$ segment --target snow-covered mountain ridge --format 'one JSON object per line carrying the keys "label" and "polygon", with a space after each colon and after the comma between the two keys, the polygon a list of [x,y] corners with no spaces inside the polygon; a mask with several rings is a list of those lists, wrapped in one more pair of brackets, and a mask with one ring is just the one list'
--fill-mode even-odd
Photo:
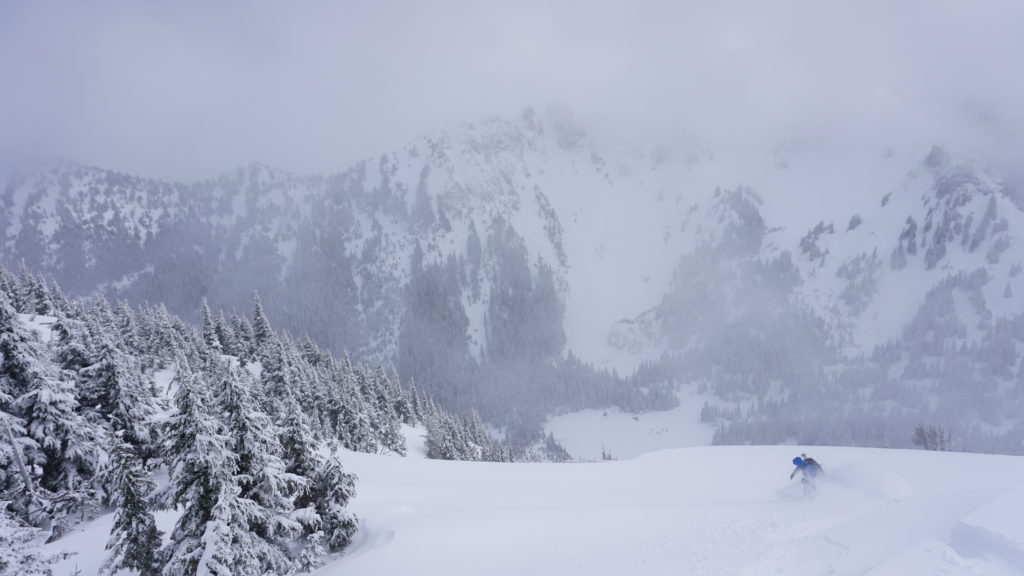
{"label": "snow-covered mountain ridge", "polygon": [[[841,198],[850,188],[825,174],[808,190],[793,189],[807,182],[817,165],[802,167],[799,152],[775,160],[774,172],[762,179],[756,162],[745,172],[707,152],[682,154],[668,150],[607,150],[587,137],[585,126],[562,109],[541,118],[530,110],[514,121],[495,119],[429,134],[403,148],[330,177],[299,177],[256,164],[216,179],[193,184],[168,183],[64,163],[43,172],[8,181],[3,192],[3,249],[12,268],[22,259],[37,266],[75,293],[103,287],[131,298],[152,297],[153,278],[169,267],[188,267],[198,285],[176,299],[182,313],[197,310],[196,292],[217,304],[235,305],[232,292],[264,288],[295,275],[297,253],[328,262],[334,257],[360,260],[351,275],[356,284],[403,283],[412,244],[419,240],[434,259],[465,252],[466,229],[470,221],[483,231],[496,213],[508,219],[526,242],[531,256],[555,264],[567,306],[570,349],[589,360],[610,363],[616,353],[606,345],[613,322],[636,317],[655,304],[667,288],[677,259],[724,229],[733,213],[714,198],[716,188],[744,185],[758,198],[756,209],[766,228],[764,253],[790,252],[801,270],[801,298],[848,330],[853,343],[868,347],[895,336],[915,307],[886,293],[904,281],[885,282],[889,270],[905,271],[906,280],[931,284],[944,272],[984,266],[994,278],[1011,282],[1020,209],[1003,189],[998,175],[936,147],[927,157],[902,158],[879,156],[874,164],[854,168],[902,176],[860,191],[875,204],[870,211],[851,208],[871,205],[862,198]],[[802,197],[814,194],[819,204],[850,206],[846,214],[833,209],[815,216]],[[877,275],[880,293],[870,299],[854,292],[870,286]],[[371,294],[361,294],[362,315],[378,305]],[[228,275],[249,286],[232,291],[222,286]],[[896,299],[903,302],[895,317],[882,310]],[[1007,282],[992,282],[992,291],[997,303]],[[630,361],[615,355],[618,367],[629,369]],[[420,193],[431,206],[416,205]]]}
{"label": "snow-covered mountain ridge", "polygon": [[[5,261],[14,267],[22,259],[56,279],[72,294],[100,288],[133,301],[165,301],[173,311],[194,315],[203,296],[215,307],[242,308],[256,288],[277,323],[360,357],[388,361],[400,354],[398,338],[417,244],[426,263],[443,263],[454,256],[471,354],[486,357],[490,293],[500,268],[491,237],[496,221],[506,222],[521,243],[535,275],[541,262],[551,267],[564,309],[565,351],[593,364],[630,374],[643,362],[689,355],[682,378],[702,379],[694,365],[734,366],[755,357],[764,383],[753,384],[750,370],[734,388],[759,397],[783,398],[777,389],[828,367],[880,370],[876,351],[909,348],[887,356],[887,376],[905,382],[904,368],[936,364],[921,351],[988,346],[987,342],[1024,337],[1017,327],[1024,303],[1013,296],[1024,258],[1020,245],[1024,213],[997,173],[966,156],[931,145],[907,150],[852,150],[826,144],[787,147],[759,157],[691,148],[610,146],[565,109],[554,109],[443,129],[330,177],[302,177],[255,165],[212,180],[191,184],[166,183],[65,164],[9,181],[3,190],[0,224]],[[970,373],[1000,373],[1000,391],[1017,397],[1017,351],[996,361],[972,359]],[[741,340],[761,332],[762,347]],[[473,236],[483,247],[474,259]]]}

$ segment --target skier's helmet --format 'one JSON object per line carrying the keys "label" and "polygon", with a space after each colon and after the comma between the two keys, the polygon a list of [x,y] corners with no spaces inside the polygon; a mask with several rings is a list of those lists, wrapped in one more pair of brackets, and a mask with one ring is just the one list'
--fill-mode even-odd
{"label": "skier's helmet", "polygon": [[799,467],[801,467],[804,465],[804,461],[801,457],[797,456],[799,457],[795,457],[792,461],[793,464]]}

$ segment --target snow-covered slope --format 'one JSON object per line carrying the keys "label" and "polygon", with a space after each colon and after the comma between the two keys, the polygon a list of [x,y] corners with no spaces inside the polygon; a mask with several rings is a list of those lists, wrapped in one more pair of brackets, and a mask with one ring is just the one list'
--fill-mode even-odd
{"label": "snow-covered slope", "polygon": [[[525,241],[531,262],[541,259],[554,266],[565,305],[568,348],[581,359],[627,373],[662,351],[659,334],[639,334],[631,323],[658,305],[672,281],[680,257],[702,243],[716,240],[732,218],[716,201],[715,191],[747,186],[758,199],[757,209],[765,228],[762,257],[789,251],[800,269],[799,300],[825,318],[850,352],[864,351],[899,335],[931,288],[951,271],[986,269],[988,305],[998,316],[1022,311],[1018,300],[1001,297],[1019,273],[1022,212],[998,177],[977,161],[928,145],[901,150],[854,149],[824,142],[796,145],[770,153],[733,154],[693,147],[647,149],[623,146],[589,134],[585,125],[568,110],[553,108],[542,114],[528,109],[517,119],[493,119],[445,128],[331,177],[301,177],[256,165],[195,185],[168,183],[63,163],[44,171],[10,179],[3,189],[0,243],[11,267],[24,258],[55,278],[74,294],[102,287],[136,301],[166,301],[175,313],[194,314],[205,295],[214,307],[241,308],[258,288],[288,328],[308,330],[323,343],[385,358],[393,356],[401,295],[414,245],[421,242],[428,262],[465,254],[470,222],[485,240],[492,218],[501,215]],[[486,288],[481,297],[464,301],[476,349],[484,346],[483,317],[487,304]],[[327,302],[324,292],[353,301],[328,312],[333,330],[313,310]]]}
{"label": "snow-covered slope", "polygon": [[[582,464],[489,464],[439,461],[346,453],[345,466],[359,475],[358,496],[351,507],[361,517],[361,531],[347,554],[318,571],[319,575],[461,574],[656,575],[843,575],[906,576],[940,574],[1024,575],[1024,544],[1019,516],[1024,479],[1024,461],[1014,457],[875,449],[768,447],[713,447],[655,452],[633,460]],[[93,573],[110,519],[102,518],[50,547],[67,547],[81,553],[60,567],[79,566],[84,573]],[[788,479],[791,457],[806,449],[824,465],[827,475],[813,498],[804,497],[798,483]]]}
{"label": "snow-covered slope", "polygon": [[[99,288],[136,302],[163,302],[174,312],[195,318],[203,296],[214,309],[245,309],[257,289],[277,325],[363,359],[389,363],[401,357],[401,322],[412,301],[412,261],[419,245],[425,263],[450,263],[440,289],[460,292],[439,315],[451,324],[422,326],[419,335],[454,332],[444,344],[469,342],[451,356],[495,357],[488,347],[488,314],[529,315],[521,297],[519,310],[492,310],[491,291],[501,277],[502,258],[490,231],[500,227],[511,245],[522,242],[525,273],[539,277],[542,262],[552,268],[556,295],[564,305],[565,354],[657,388],[668,382],[700,384],[750,425],[721,435],[720,441],[778,440],[903,445],[916,422],[935,421],[953,426],[962,437],[998,430],[1005,438],[968,445],[974,450],[1021,451],[1024,366],[1024,299],[1016,298],[1024,265],[1022,200],[982,160],[926,142],[889,149],[821,139],[768,151],[626,146],[593,133],[571,112],[557,107],[444,128],[329,177],[301,177],[256,165],[195,185],[167,183],[66,164],[10,180],[0,195],[0,253],[15,269],[19,260],[35,263],[74,294]],[[776,403],[824,396],[834,404],[811,413],[822,422],[765,434],[752,427],[779,421]],[[435,371],[397,368],[435,394],[468,371],[457,362],[438,361]],[[869,413],[881,423],[808,438],[801,435],[852,407]],[[436,357],[439,346],[408,350],[407,358]],[[709,424],[738,419],[705,414]],[[443,297],[423,305],[430,317]]]}
{"label": "snow-covered slope", "polygon": [[603,458],[620,459],[630,459],[649,452],[681,447],[704,446],[711,444],[714,429],[700,420],[701,407],[707,398],[685,391],[678,395],[680,404],[674,409],[633,414],[617,408],[591,409],[563,414],[550,418],[545,425],[545,432],[551,434],[577,461],[597,461]]}

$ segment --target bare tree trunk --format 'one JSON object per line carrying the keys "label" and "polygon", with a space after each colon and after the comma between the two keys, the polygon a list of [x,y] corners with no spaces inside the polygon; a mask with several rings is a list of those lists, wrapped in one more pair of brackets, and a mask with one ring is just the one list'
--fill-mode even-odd
{"label": "bare tree trunk", "polygon": [[[27,519],[29,523],[48,531],[52,531],[52,520],[46,510],[43,500],[39,498],[34,489],[32,481],[17,445],[9,424],[5,423],[4,428],[5,434],[11,446],[15,462],[23,481],[28,496]],[[35,507],[40,514],[33,520],[33,507]]]}
{"label": "bare tree trunk", "polygon": [[22,458],[21,453],[16,444],[15,439],[9,425],[5,423],[4,427],[7,438],[11,446],[15,462],[20,472],[25,488],[29,495],[31,502],[36,500],[30,476]]}

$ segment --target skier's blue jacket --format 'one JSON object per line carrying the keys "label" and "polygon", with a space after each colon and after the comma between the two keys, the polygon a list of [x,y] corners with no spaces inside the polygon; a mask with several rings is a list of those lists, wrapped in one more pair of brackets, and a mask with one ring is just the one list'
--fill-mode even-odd
{"label": "skier's blue jacket", "polygon": [[816,477],[818,473],[823,471],[820,465],[812,458],[803,458],[798,456],[793,459],[792,462],[796,467],[791,475],[791,479],[800,470],[805,476]]}

